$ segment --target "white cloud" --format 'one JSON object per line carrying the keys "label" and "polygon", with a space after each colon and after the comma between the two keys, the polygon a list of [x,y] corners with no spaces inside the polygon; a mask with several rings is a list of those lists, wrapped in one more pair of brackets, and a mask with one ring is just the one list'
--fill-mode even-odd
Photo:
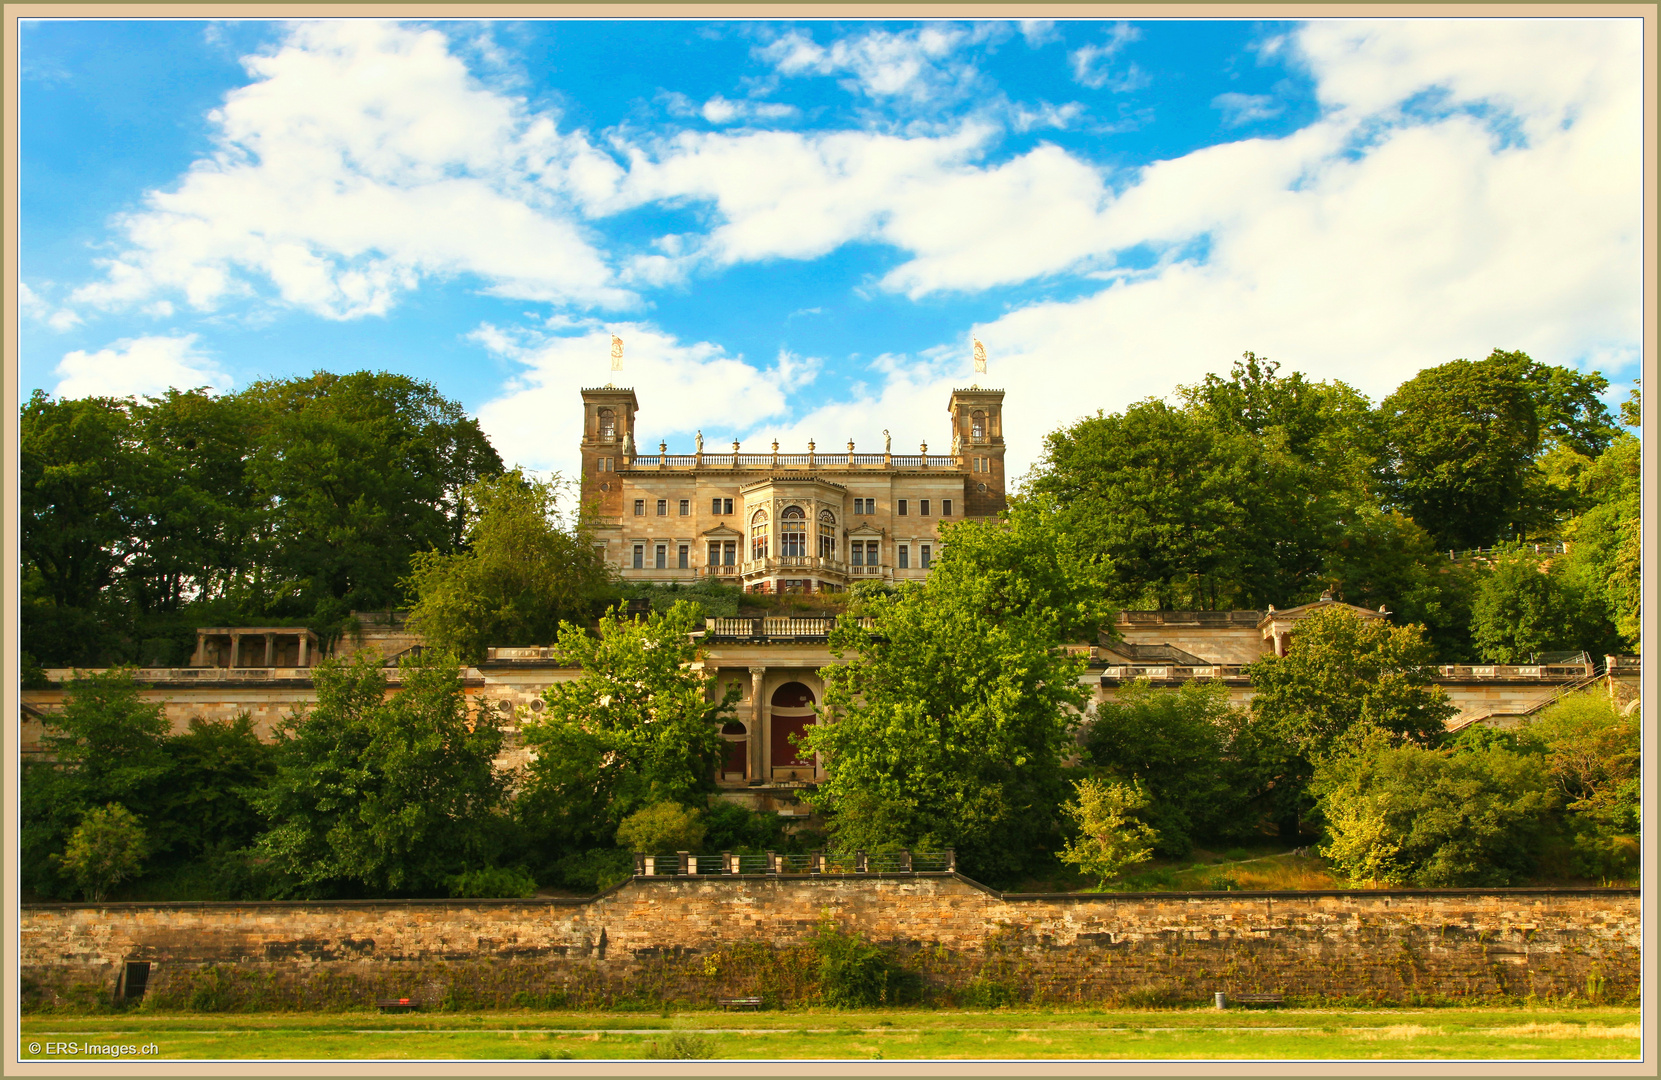
{"label": "white cloud", "polygon": [[65,355],[54,370],[60,380],[51,392],[57,398],[99,396],[160,395],[170,388],[189,389],[204,386],[222,393],[230,388],[231,380],[214,361],[196,348],[197,334],[173,336],[154,336],[123,339],[92,354],[79,349]]}
{"label": "white cloud", "polygon": [[787,104],[763,102],[750,100],[730,101],[717,94],[703,104],[699,113],[710,123],[719,125],[760,120],[774,121],[794,116],[799,110]]}
{"label": "white cloud", "polygon": [[1080,84],[1093,89],[1106,89],[1114,93],[1129,92],[1150,84],[1150,78],[1134,63],[1128,64],[1121,70],[1115,71],[1110,62],[1130,43],[1141,38],[1140,31],[1126,22],[1117,22],[1107,30],[1108,40],[1100,45],[1086,45],[1068,54],[1074,78]]}
{"label": "white cloud", "polygon": [[77,312],[68,308],[54,308],[48,302],[25,283],[19,281],[18,290],[18,311],[23,317],[44,323],[52,329],[59,331],[65,331],[81,324],[83,320]]}
{"label": "white cloud", "polygon": [[983,23],[970,28],[947,24],[929,24],[917,29],[895,32],[876,30],[834,41],[827,47],[818,45],[808,34],[792,30],[757,50],[759,57],[770,63],[784,76],[844,75],[842,86],[874,99],[920,103],[960,96],[979,80],[979,72],[960,54],[964,48],[997,31],[995,25]]}
{"label": "white cloud", "polygon": [[383,314],[424,279],[471,275],[499,295],[552,302],[616,305],[630,300],[556,196],[562,192],[592,194],[615,182],[616,167],[577,137],[560,136],[549,118],[526,115],[520,102],[476,85],[441,33],[367,20],[334,20],[296,25],[280,49],[244,60],[254,82],[230,93],[211,117],[219,149],[194,165],[172,189],[148,192],[143,208],[117,218],[128,247],[105,265],[106,279],[77,289],[76,300],[113,308],[159,295],[180,293],[193,309],[211,310],[268,282],[282,301],[332,319]]}
{"label": "white cloud", "polygon": [[1010,125],[1017,131],[1024,132],[1038,128],[1052,128],[1064,130],[1073,124],[1085,110],[1081,102],[1071,102],[1058,106],[1041,101],[1034,110],[1017,103],[1010,105]]}
{"label": "white cloud", "polygon": [[[572,478],[578,470],[577,447],[581,440],[580,389],[611,382],[636,388],[640,402],[638,451],[655,453],[659,440],[672,441],[671,452],[687,452],[692,433],[702,428],[708,446],[717,447],[786,409],[785,388],[802,385],[812,363],[782,353],[775,368],[761,369],[726,354],[719,346],[706,342],[687,344],[652,326],[633,323],[589,324],[583,333],[554,335],[533,331],[507,331],[491,326],[480,327],[472,337],[491,351],[523,367],[498,396],[478,409],[479,420],[505,461],[538,470],[557,470]],[[614,332],[625,341],[624,371],[616,374],[609,369],[610,337]]]}
{"label": "white cloud", "polygon": [[1060,35],[1055,29],[1054,20],[1024,19],[1016,22],[1027,45],[1032,48],[1037,48],[1054,41],[1060,40]]}
{"label": "white cloud", "polygon": [[1212,101],[1212,106],[1224,112],[1224,122],[1230,126],[1237,126],[1275,117],[1284,110],[1270,95],[1250,95],[1234,92],[1227,92],[1216,96]]}

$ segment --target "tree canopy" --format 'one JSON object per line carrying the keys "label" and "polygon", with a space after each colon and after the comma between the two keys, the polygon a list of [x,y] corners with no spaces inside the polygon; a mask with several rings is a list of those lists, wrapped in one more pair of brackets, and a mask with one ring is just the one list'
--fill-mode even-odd
{"label": "tree canopy", "polygon": [[430,645],[455,652],[468,663],[483,660],[488,645],[519,646],[551,643],[563,622],[585,623],[595,614],[609,581],[609,570],[582,527],[563,528],[558,511],[558,483],[527,478],[518,469],[497,476],[483,478],[463,489],[461,501],[467,512],[463,549],[445,552],[436,548],[414,553],[406,586],[414,598],[408,622]]}
{"label": "tree canopy", "polygon": [[1002,522],[964,522],[944,528],[942,554],[928,580],[867,596],[838,621],[829,643],[843,663],[823,669],[825,722],[809,728],[805,746],[823,757],[827,777],[812,802],[832,814],[830,828],[837,843],[847,849],[955,848],[969,872],[989,881],[1009,880],[1055,849],[1061,832],[1057,809],[1067,793],[1062,764],[1073,751],[1072,734],[1089,694],[1078,682],[1084,662],[1058,648],[1073,641],[1094,639],[1106,616],[1102,570],[1072,550],[1059,530],[1053,506],[1026,503]]}

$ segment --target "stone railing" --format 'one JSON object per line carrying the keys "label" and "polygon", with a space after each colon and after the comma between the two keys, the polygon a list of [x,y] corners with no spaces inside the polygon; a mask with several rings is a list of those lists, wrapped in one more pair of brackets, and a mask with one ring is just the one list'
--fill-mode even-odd
{"label": "stone railing", "polygon": [[746,575],[784,570],[801,570],[816,571],[846,575],[848,571],[848,564],[842,560],[811,555],[799,556],[771,556],[761,559],[746,560],[742,565],[742,573]]}
{"label": "stone railing", "polygon": [[716,565],[707,565],[700,570],[704,576],[715,577],[738,577],[741,573],[741,568],[735,564],[720,564]]}
{"label": "stone railing", "polygon": [[[824,639],[836,625],[836,619],[821,617],[775,617],[753,618],[724,617],[706,619],[706,637],[760,640],[787,639]],[[861,625],[870,628],[874,626],[874,620],[866,618],[861,620]]]}
{"label": "stone railing", "polygon": [[956,871],[955,850],[941,852],[829,853],[823,852],[789,855],[770,852],[760,855],[746,855],[724,852],[717,855],[701,855],[683,852],[666,855],[635,855],[634,875],[638,877],[762,875],[908,874],[950,874]]}
{"label": "stone railing", "polygon": [[708,453],[692,455],[659,453],[635,455],[620,466],[620,470],[693,469],[760,469],[783,468],[797,469],[910,468],[963,468],[958,457],[951,455],[908,455],[849,453],[800,453],[758,454]]}
{"label": "stone railing", "polygon": [[487,661],[544,661],[554,659],[554,650],[549,647],[486,647]]}
{"label": "stone railing", "polygon": [[1109,664],[1102,669],[1101,678],[1105,680],[1132,680],[1142,678],[1165,680],[1244,678],[1244,665],[1219,665],[1199,666],[1175,665]]}
{"label": "stone railing", "polygon": [[[300,680],[312,680],[315,670],[310,667],[269,667],[247,668],[199,667],[195,668],[138,668],[133,671],[134,680],[143,683],[261,681]],[[108,669],[47,668],[44,672],[49,681],[59,683],[73,680],[79,675],[102,673]]]}

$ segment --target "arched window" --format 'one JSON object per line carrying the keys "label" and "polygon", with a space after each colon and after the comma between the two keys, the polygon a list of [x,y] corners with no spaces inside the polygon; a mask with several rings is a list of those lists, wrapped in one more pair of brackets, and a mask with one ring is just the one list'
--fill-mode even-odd
{"label": "arched window", "polygon": [[984,440],[986,436],[986,421],[985,412],[976,410],[971,417],[971,438],[977,441]]}
{"label": "arched window", "polygon": [[800,557],[808,554],[806,535],[806,514],[800,506],[791,506],[782,511],[779,529],[780,535],[780,553],[782,557]]}
{"label": "arched window", "polygon": [[603,408],[598,411],[599,439],[603,441],[613,441],[616,437],[616,421],[615,412],[609,408]]}
{"label": "arched window", "polygon": [[819,557],[827,559],[834,559],[836,551],[836,520],[834,515],[830,510],[821,511],[819,525]]}
{"label": "arched window", "polygon": [[769,515],[766,510],[758,510],[751,516],[750,531],[752,546],[751,559],[756,560],[767,558],[769,549],[768,530]]}

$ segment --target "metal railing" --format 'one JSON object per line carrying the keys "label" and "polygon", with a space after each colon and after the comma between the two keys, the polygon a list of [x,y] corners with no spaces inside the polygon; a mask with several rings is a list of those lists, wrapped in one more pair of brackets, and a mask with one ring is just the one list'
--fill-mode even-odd
{"label": "metal railing", "polygon": [[762,855],[748,855],[725,852],[716,855],[681,852],[659,855],[634,855],[634,873],[636,877],[683,877],[757,875],[787,876],[884,874],[951,873],[956,871],[955,850],[949,849],[942,852],[914,852],[907,850],[895,852],[869,853],[861,851],[836,853],[820,851],[804,854],[766,853]]}

